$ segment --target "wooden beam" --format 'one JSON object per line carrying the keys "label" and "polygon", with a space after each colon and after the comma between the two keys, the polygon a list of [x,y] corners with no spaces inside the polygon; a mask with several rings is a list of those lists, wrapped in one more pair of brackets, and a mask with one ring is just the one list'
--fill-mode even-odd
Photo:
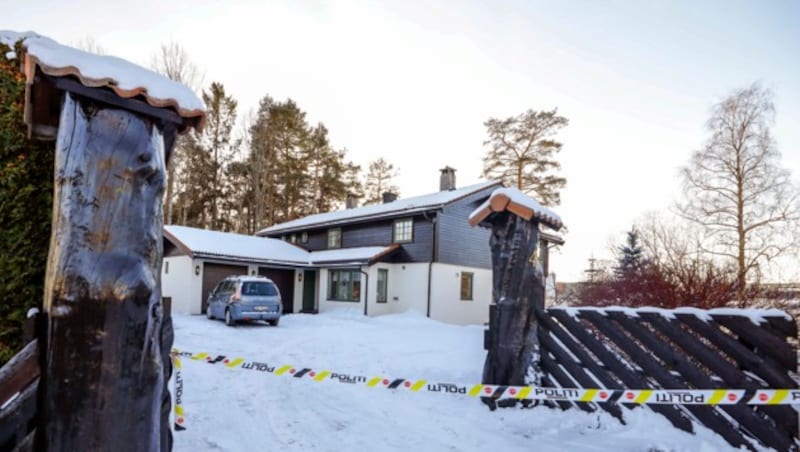
{"label": "wooden beam", "polygon": [[165,393],[169,347],[172,339],[170,327],[165,321],[159,287],[162,252],[162,200],[165,172],[162,134],[152,121],[130,111],[109,107],[68,91],[63,101],[56,157],[53,232],[46,274],[44,308],[48,316],[46,363],[42,371],[45,382],[42,398],[44,448],[49,452],[86,450],[145,451],[166,450],[162,405],[168,397]]}

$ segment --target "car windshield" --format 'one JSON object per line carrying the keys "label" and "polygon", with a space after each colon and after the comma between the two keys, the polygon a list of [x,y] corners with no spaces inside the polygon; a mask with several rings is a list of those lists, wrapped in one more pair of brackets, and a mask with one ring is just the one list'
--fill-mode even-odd
{"label": "car windshield", "polygon": [[244,282],[242,285],[241,295],[272,296],[277,295],[277,290],[273,283],[266,282]]}

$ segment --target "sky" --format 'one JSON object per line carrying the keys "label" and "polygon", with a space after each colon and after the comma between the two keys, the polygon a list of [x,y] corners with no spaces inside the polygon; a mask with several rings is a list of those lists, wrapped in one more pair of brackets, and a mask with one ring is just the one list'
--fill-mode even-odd
{"label": "sky", "polygon": [[[625,231],[647,212],[668,210],[681,196],[679,170],[708,137],[705,126],[712,105],[734,90],[758,81],[773,91],[777,114],[773,131],[785,167],[800,175],[800,61],[800,3],[792,1],[627,2],[623,1],[507,1],[487,2],[460,0],[398,1],[164,1],[142,0],[130,5],[105,1],[0,1],[0,29],[32,30],[68,45],[90,37],[109,53],[146,66],[162,44],[178,41],[205,75],[206,85],[218,80],[238,100],[240,116],[255,109],[261,97],[294,98],[312,123],[325,122],[334,147],[347,149],[348,158],[364,166],[381,156],[400,169],[396,182],[403,198],[438,191],[439,169],[447,165],[456,168],[458,187],[481,181],[485,134],[484,120],[514,116],[528,110],[557,110],[571,122],[556,135],[563,145],[559,158],[567,183],[560,206],[553,207],[568,227],[565,245],[553,255],[551,267],[558,281],[581,281],[590,257],[610,258],[609,243],[621,243]],[[780,277],[800,280],[796,271]]]}

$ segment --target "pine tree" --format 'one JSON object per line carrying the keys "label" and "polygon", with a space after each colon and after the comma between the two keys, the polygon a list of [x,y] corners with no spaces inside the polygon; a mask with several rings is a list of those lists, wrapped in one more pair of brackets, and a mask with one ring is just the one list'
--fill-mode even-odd
{"label": "pine tree", "polygon": [[397,172],[392,164],[381,157],[374,161],[370,162],[369,167],[364,186],[365,201],[364,205],[375,204],[380,204],[383,199],[382,197],[384,192],[398,193],[398,189],[392,182],[393,178],[397,176]]}
{"label": "pine tree", "polygon": [[543,205],[551,206],[560,204],[560,191],[566,184],[566,179],[556,175],[555,171],[560,169],[560,163],[554,158],[563,145],[551,138],[558,130],[568,125],[568,119],[557,114],[557,109],[549,111],[534,111],[529,109],[526,113],[504,119],[491,118],[484,123],[487,129],[488,138],[483,144],[491,146],[484,160],[484,175],[489,178],[501,180],[506,184],[515,186],[520,190],[535,197]]}
{"label": "pine tree", "polygon": [[233,153],[237,143],[232,134],[236,119],[237,102],[231,96],[226,94],[223,84],[215,82],[211,84],[209,90],[203,93],[203,100],[207,107],[207,123],[202,136],[203,147],[209,153],[207,173],[208,206],[210,221],[207,226],[214,230],[228,230],[229,226],[225,218],[220,215],[221,206],[225,201],[226,186],[223,169],[233,158]]}
{"label": "pine tree", "polygon": [[628,276],[640,272],[644,264],[643,248],[640,243],[638,231],[633,227],[631,231],[627,232],[626,243],[618,248],[618,265],[614,270],[617,278],[622,279]]}

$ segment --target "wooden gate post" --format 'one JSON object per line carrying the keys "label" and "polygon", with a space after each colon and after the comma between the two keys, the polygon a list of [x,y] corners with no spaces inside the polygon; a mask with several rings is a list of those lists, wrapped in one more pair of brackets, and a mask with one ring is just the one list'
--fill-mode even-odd
{"label": "wooden gate post", "polygon": [[[543,223],[556,230],[561,227],[561,218],[512,187],[495,190],[488,200],[471,214],[469,221],[472,226],[479,225],[491,228],[490,244],[492,256],[493,284],[492,288],[493,302],[490,307],[489,328],[485,333],[484,346],[487,352],[482,379],[483,384],[504,385],[540,384],[538,329],[535,311],[544,309],[545,291],[545,275],[539,260],[539,224]],[[486,402],[494,409],[494,400],[487,397]]]}
{"label": "wooden gate post", "polygon": [[495,216],[490,220],[492,233],[490,241],[492,256],[493,282],[493,303],[490,307],[489,344],[482,380],[484,384],[513,385],[525,385],[530,371],[534,379],[538,373],[538,342],[535,309],[544,309],[544,277],[538,262],[538,221],[528,221],[508,212]]}
{"label": "wooden gate post", "polygon": [[168,396],[165,378],[172,339],[171,323],[165,325],[160,293],[162,209],[161,204],[165,174],[165,145],[161,130],[151,118],[96,102],[67,92],[62,105],[56,151],[53,228],[45,288],[45,310],[48,316],[47,346],[44,370],[44,446],[47,451],[108,450],[155,451],[171,448],[169,432],[162,411],[162,404]]}

